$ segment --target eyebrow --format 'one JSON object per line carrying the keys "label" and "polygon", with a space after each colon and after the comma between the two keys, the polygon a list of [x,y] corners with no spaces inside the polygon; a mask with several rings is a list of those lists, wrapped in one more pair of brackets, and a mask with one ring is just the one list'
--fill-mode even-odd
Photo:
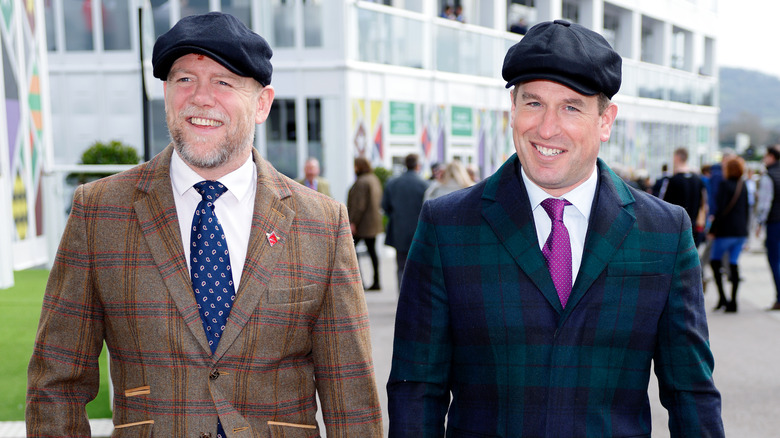
{"label": "eyebrow", "polygon": [[[564,103],[571,105],[580,107],[585,106],[585,101],[580,98],[568,98],[563,100]],[[522,100],[526,101],[529,100],[533,100],[542,101],[541,97],[534,93],[527,92],[523,92],[521,95]]]}

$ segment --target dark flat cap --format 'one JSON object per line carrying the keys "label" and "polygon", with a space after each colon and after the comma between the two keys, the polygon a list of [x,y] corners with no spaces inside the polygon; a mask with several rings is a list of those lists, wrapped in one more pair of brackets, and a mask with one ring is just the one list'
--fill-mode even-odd
{"label": "dark flat cap", "polygon": [[580,25],[561,20],[552,22],[542,22],[532,27],[520,41],[509,49],[504,60],[502,75],[507,82],[507,88],[519,83],[531,80],[550,80],[564,85],[584,95],[594,95],[602,92],[611,99],[619,90],[621,83],[621,70],[622,60],[620,56],[601,35]]}
{"label": "dark flat cap", "polygon": [[182,56],[193,53],[206,55],[222,65],[233,73],[246,77],[252,77],[264,86],[271,84],[272,68],[270,61],[273,52],[265,39],[245,26],[241,21],[231,15],[218,12],[184,17],[167,32],[159,37],[154,46],[152,58],[153,73],[158,79],[166,80],[171,67],[176,60]]}

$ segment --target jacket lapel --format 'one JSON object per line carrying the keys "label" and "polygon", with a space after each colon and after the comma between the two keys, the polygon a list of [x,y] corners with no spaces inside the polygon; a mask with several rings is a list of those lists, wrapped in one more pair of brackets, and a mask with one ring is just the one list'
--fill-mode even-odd
{"label": "jacket lapel", "polygon": [[[538,242],[529,199],[520,174],[520,162],[514,154],[487,182],[483,195],[483,216],[498,238],[533,284],[541,291],[550,304],[560,312],[563,310]],[[607,266],[636,221],[631,209],[634,199],[626,184],[599,159],[598,163],[599,181],[589,223],[581,266],[566,307],[566,311],[571,311]]]}
{"label": "jacket lapel", "polygon": [[192,289],[187,262],[184,256],[182,241],[170,177],[170,162],[173,148],[170,144],[164,151],[154,158],[149,163],[141,172],[137,188],[146,195],[134,202],[134,207],[145,239],[163,280],[185,323],[203,349],[210,354],[210,351]]}
{"label": "jacket lapel", "polygon": [[605,269],[634,225],[636,218],[633,213],[633,204],[635,199],[622,179],[609,169],[600,158],[597,163],[599,174],[599,182],[590,217],[581,266],[571,293],[566,309],[570,310],[574,308],[594,282]]}
{"label": "jacket lapel", "polygon": [[253,158],[257,168],[257,189],[251,230],[246,259],[237,296],[215,355],[217,359],[226,353],[250,319],[268,288],[271,277],[276,263],[285,252],[290,239],[290,233],[295,211],[283,203],[284,199],[291,196],[289,181],[285,179],[253,148]]}
{"label": "jacket lapel", "polygon": [[493,175],[489,178],[482,196],[483,202],[483,216],[496,235],[524,273],[529,277],[531,281],[542,293],[552,306],[559,311],[563,310],[544,258],[539,246],[529,199],[520,174],[520,162],[515,154]]}

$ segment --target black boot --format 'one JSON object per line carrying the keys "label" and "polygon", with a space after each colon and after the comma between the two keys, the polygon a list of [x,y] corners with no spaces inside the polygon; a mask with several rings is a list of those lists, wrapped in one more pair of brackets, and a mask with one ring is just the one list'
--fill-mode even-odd
{"label": "black boot", "polygon": [[730,264],[731,281],[732,285],[731,301],[728,302],[726,306],[725,312],[733,313],[737,312],[737,303],[736,299],[738,286],[740,282],[738,265],[734,264]]}
{"label": "black boot", "polygon": [[718,292],[719,296],[719,300],[717,305],[713,310],[717,310],[727,307],[728,301],[725,295],[723,287],[721,272],[722,265],[722,261],[713,259],[710,262],[712,268],[714,281],[717,287]]}

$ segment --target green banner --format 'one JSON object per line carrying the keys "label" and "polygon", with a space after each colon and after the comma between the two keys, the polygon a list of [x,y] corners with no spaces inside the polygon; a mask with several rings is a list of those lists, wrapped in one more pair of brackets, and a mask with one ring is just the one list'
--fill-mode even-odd
{"label": "green banner", "polygon": [[473,112],[471,108],[465,107],[453,106],[451,119],[452,125],[452,136],[473,136]]}
{"label": "green banner", "polygon": [[390,101],[390,134],[395,135],[415,135],[415,103],[399,102]]}

